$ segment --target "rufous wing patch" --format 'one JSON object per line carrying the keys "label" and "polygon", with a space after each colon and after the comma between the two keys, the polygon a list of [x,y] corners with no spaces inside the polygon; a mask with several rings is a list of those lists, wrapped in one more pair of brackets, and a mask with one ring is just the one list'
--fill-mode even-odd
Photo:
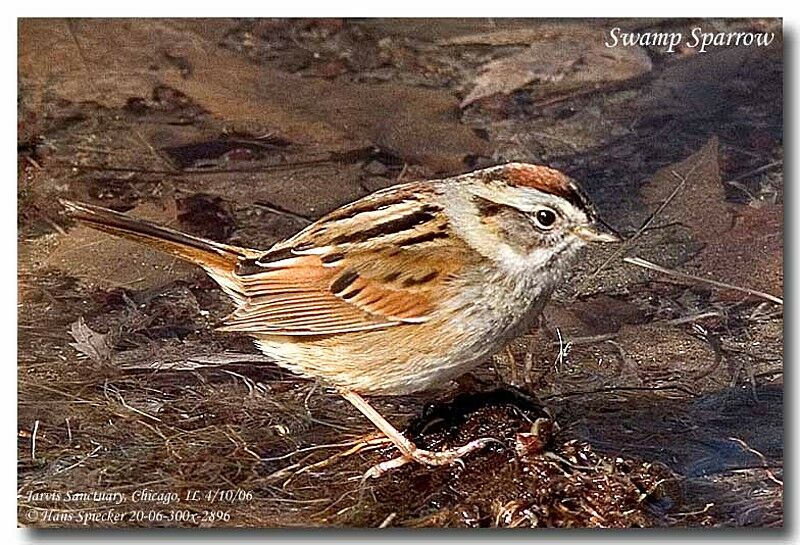
{"label": "rufous wing patch", "polygon": [[227,318],[222,329],[275,335],[324,335],[382,328],[427,321],[436,310],[438,302],[446,299],[445,283],[481,257],[457,238],[449,235],[447,219],[434,191],[410,183],[400,194],[377,193],[331,214],[258,257],[242,260],[230,280],[240,307]]}
{"label": "rufous wing patch", "polygon": [[422,322],[434,308],[427,294],[418,290],[397,289],[380,280],[361,276],[345,258],[338,267],[327,267],[323,265],[324,256],[306,255],[282,261],[281,267],[265,267],[263,272],[250,274],[240,279],[246,298],[236,311],[226,318],[221,330],[280,335],[324,335],[382,328],[408,323]]}

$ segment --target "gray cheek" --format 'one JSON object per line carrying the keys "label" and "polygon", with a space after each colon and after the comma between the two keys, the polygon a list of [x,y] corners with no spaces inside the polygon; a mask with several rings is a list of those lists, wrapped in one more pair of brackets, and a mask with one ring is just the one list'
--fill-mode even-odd
{"label": "gray cheek", "polygon": [[549,245],[549,237],[538,230],[531,222],[528,218],[522,215],[509,215],[502,216],[501,220],[506,242],[516,251],[521,254],[529,254],[536,250]]}

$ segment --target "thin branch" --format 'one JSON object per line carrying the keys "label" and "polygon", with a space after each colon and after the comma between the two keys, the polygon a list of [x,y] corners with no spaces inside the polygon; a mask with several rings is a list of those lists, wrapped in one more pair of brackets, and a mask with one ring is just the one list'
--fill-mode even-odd
{"label": "thin branch", "polygon": [[722,282],[666,268],[638,257],[626,257],[622,260],[627,263],[658,272],[668,276],[684,279],[706,284],[725,289],[735,290],[749,295],[761,298],[783,306],[783,299],[767,293]]}
{"label": "thin branch", "polygon": [[307,225],[313,222],[310,218],[270,203],[263,201],[254,201],[253,205],[257,206],[275,214],[287,217]]}
{"label": "thin branch", "polygon": [[69,466],[62,469],[58,469],[53,473],[56,474],[63,473],[81,465],[87,460],[93,457],[102,447],[101,445],[97,445],[90,453],[83,457],[73,464]]}
{"label": "thin branch", "polygon": [[144,137],[139,130],[133,128],[133,132],[136,137],[149,151],[154,158],[168,170],[175,174],[179,172],[177,168]]}
{"label": "thin branch", "polygon": [[777,160],[757,168],[736,176],[726,182],[729,183],[737,181],[768,170],[772,168],[783,164],[783,160]]}
{"label": "thin branch", "polygon": [[593,279],[610,263],[630,247],[633,242],[640,237],[641,234],[646,231],[656,218],[672,201],[684,187],[689,177],[699,165],[699,161],[687,172],[686,176],[678,174],[675,170],[671,170],[671,174],[678,178],[679,182],[670,194],[652,214],[648,218],[633,235],[624,241],[597,269],[589,278]]}
{"label": "thin branch", "polygon": [[34,424],[31,441],[31,457],[34,462],[36,459],[36,440],[39,427],[41,421],[37,419]]}
{"label": "thin branch", "polygon": [[780,486],[784,485],[783,481],[777,478],[771,470],[770,465],[764,455],[750,446],[743,440],[739,438],[730,436],[728,439],[738,444],[746,451],[758,457],[762,463],[762,466],[771,480]]}

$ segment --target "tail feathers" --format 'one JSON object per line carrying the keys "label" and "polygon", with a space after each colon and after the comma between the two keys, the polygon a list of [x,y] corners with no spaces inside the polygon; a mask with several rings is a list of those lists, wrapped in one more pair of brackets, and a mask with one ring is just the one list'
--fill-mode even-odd
{"label": "tail feathers", "polygon": [[140,219],[133,218],[121,213],[102,207],[64,200],[60,200],[70,217],[95,229],[149,246],[201,266],[214,277],[220,275],[229,276],[240,259],[257,255],[257,251],[216,242],[187,234]]}

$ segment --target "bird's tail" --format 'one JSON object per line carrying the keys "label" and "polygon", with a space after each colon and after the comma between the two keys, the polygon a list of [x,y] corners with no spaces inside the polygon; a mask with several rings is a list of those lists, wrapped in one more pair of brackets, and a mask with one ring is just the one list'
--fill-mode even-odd
{"label": "bird's tail", "polygon": [[87,226],[149,246],[201,266],[214,277],[221,274],[226,276],[232,273],[240,259],[253,256],[257,252],[248,249],[220,243],[187,234],[140,219],[134,218],[106,208],[87,204],[61,200],[69,216]]}

